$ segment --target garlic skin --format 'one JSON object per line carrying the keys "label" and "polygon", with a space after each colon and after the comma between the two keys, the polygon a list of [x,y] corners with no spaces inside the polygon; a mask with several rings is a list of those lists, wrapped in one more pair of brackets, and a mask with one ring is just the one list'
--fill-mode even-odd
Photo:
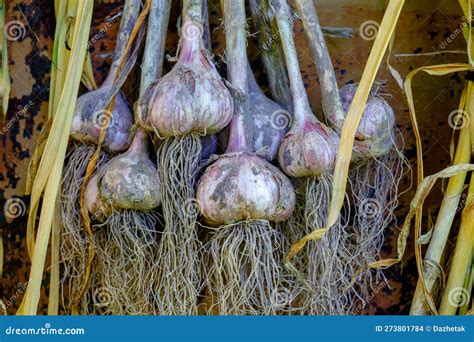
{"label": "garlic skin", "polygon": [[[353,160],[364,159],[368,156],[377,157],[385,154],[393,147],[394,141],[395,116],[392,107],[381,97],[372,92],[369,96],[355,136]],[[357,88],[356,84],[350,84],[341,88],[340,92],[344,110],[346,114],[352,102]],[[328,120],[333,127],[338,131],[342,130],[343,121],[337,119],[333,116],[328,116]]]}
{"label": "garlic skin", "polygon": [[[139,112],[146,127],[151,125],[161,137],[180,136],[192,133],[203,134],[211,134],[224,128],[231,120],[233,112],[233,103],[231,95],[214,66],[207,56],[202,44],[200,37],[193,38],[187,37],[183,42],[182,50],[177,63],[173,69],[158,82],[151,85],[146,95],[145,105],[146,111],[142,107]],[[188,21],[187,30],[193,32],[192,26],[198,24]],[[199,32],[200,28],[196,27],[195,31]]]}
{"label": "garlic skin", "polygon": [[384,99],[380,97],[372,97],[365,107],[364,112],[359,125],[356,138],[360,138],[362,140],[368,140],[379,139],[394,127],[395,121],[394,111]]}
{"label": "garlic skin", "polygon": [[[111,86],[107,83],[97,90],[83,94],[77,100],[70,134],[72,138],[86,144],[98,144],[102,124],[105,120],[108,114],[105,108]],[[124,151],[128,145],[129,133],[133,123],[133,115],[122,92],[119,92],[116,96],[113,110],[110,116],[103,145],[107,149],[112,152]]]}
{"label": "garlic skin", "polygon": [[278,104],[267,97],[262,91],[255,79],[253,72],[249,65],[248,70],[248,88],[249,92],[248,99],[249,103],[247,108],[253,120],[254,126],[252,132],[252,150],[257,153],[268,161],[272,161],[276,156],[281,142],[291,125],[292,119],[291,114],[285,110]]}
{"label": "garlic skin", "polygon": [[339,91],[344,112],[347,113],[351,105],[357,89],[358,85],[353,83],[352,84],[348,84],[340,88]]}
{"label": "garlic skin", "polygon": [[213,164],[208,167],[200,180],[197,188],[196,197],[204,218],[210,225],[218,226],[252,219],[257,220],[282,221],[289,217],[294,210],[295,202],[295,196],[293,187],[289,179],[275,167],[261,158],[248,152],[236,152],[222,155]]}
{"label": "garlic skin", "polygon": [[302,125],[293,125],[283,140],[280,147],[278,157],[280,166],[285,173],[292,177],[296,177],[317,176],[329,171],[333,168],[339,142],[339,138],[337,134],[323,124],[315,120],[310,120],[306,119]]}
{"label": "garlic skin", "polygon": [[146,211],[156,208],[160,203],[160,194],[161,188],[157,171],[155,166],[148,156],[146,142],[146,137],[143,132],[138,131],[134,139],[130,148],[124,153],[113,158],[99,170],[98,177],[98,186],[100,193],[100,197],[104,200],[111,203],[113,207],[117,207],[123,209]]}
{"label": "garlic skin", "polygon": [[100,222],[105,222],[106,218],[110,216],[112,212],[112,208],[109,202],[102,200],[99,192],[98,183],[98,177],[95,173],[90,179],[86,187],[85,194],[84,193],[85,200],[85,204],[91,216],[91,220],[96,220]]}

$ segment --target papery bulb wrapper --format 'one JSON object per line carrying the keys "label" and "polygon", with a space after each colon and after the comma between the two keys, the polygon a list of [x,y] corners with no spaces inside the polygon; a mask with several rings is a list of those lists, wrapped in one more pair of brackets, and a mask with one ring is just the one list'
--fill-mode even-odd
{"label": "papery bulb wrapper", "polygon": [[233,114],[233,101],[229,91],[222,81],[220,76],[215,68],[201,49],[189,51],[183,48],[179,60],[173,69],[158,82],[150,86],[139,111],[145,124],[154,128],[161,137],[178,136],[192,133],[203,134],[209,134],[219,131],[229,123]]}
{"label": "papery bulb wrapper", "polygon": [[[108,119],[108,124],[104,141],[102,145],[111,151],[123,151],[128,145],[129,134],[133,123],[133,115],[121,91],[116,95],[114,107],[111,113],[105,108],[107,103],[105,98],[108,94],[110,90],[110,86],[106,85],[95,91],[84,94],[78,98],[71,128],[71,137],[86,144],[89,143],[97,144],[103,122]],[[102,102],[103,106],[99,106]]]}
{"label": "papery bulb wrapper", "polygon": [[308,120],[301,126],[293,126],[282,141],[279,151],[279,164],[283,171],[289,176],[296,177],[317,176],[330,170],[334,167],[335,157],[339,142],[339,138],[336,133],[323,124],[313,120]]}
{"label": "papery bulb wrapper", "polygon": [[[354,154],[353,159],[366,158],[366,156],[371,156],[375,157],[385,154],[393,145],[393,132],[395,125],[395,117],[394,112],[390,105],[381,97],[372,92],[368,98],[366,105],[356,132],[354,146]],[[344,110],[347,112],[353,100],[357,87],[354,83],[341,88],[340,92]],[[344,122],[333,115],[329,115],[328,119],[332,126],[339,131],[342,130],[342,126]]]}
{"label": "papery bulb wrapper", "polygon": [[98,181],[101,198],[111,203],[114,207],[118,207],[122,209],[128,209],[146,211],[156,208],[160,203],[160,194],[161,188],[156,167],[149,158],[146,149],[146,145],[139,141],[136,136],[128,151],[120,155],[113,158],[99,170],[99,176]]}
{"label": "papery bulb wrapper", "polygon": [[295,203],[295,196],[292,184],[282,172],[258,156],[245,152],[237,153],[229,153],[221,156],[211,165],[207,168],[198,185],[196,197],[204,217],[209,224],[216,225],[228,224],[251,219],[259,219],[273,221],[283,221],[292,213]]}

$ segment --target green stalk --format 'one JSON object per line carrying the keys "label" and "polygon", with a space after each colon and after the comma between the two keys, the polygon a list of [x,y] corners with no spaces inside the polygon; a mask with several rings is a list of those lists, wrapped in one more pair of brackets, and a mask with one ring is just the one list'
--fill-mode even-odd
{"label": "green stalk", "polygon": [[155,81],[161,76],[164,57],[165,45],[171,5],[171,0],[153,0],[152,3],[149,14],[145,49],[141,69],[140,96],[143,95],[150,84]]}
{"label": "green stalk", "polygon": [[[0,104],[3,115],[5,119],[7,112],[11,85],[9,73],[8,55],[7,48],[7,41],[6,36],[7,35],[3,34],[0,40],[1,61],[0,68],[0,96],[1,100]],[[0,32],[4,33],[5,14],[5,5],[3,0],[0,0]]]}
{"label": "green stalk", "polygon": [[253,132],[252,128],[251,117],[246,109],[248,102],[248,83],[247,79],[248,63],[246,52],[246,35],[245,26],[246,22],[245,9],[245,2],[242,0],[222,0],[224,11],[227,62],[228,68],[228,78],[233,87],[232,91],[234,102],[234,116],[232,120],[228,147],[226,152],[234,152],[248,149]]}
{"label": "green stalk", "polygon": [[327,116],[334,115],[341,124],[341,128],[345,118],[345,114],[343,109],[336,77],[324,36],[314,4],[310,1],[300,0],[295,0],[296,7],[303,24],[309,45],[313,55],[313,59],[317,69],[320,81],[322,96],[323,110]]}
{"label": "green stalk", "polygon": [[203,0],[202,5],[202,10],[203,30],[203,43],[205,48],[210,52],[212,51],[211,35],[209,17],[208,2],[207,0]]}
{"label": "green stalk", "polygon": [[285,59],[282,46],[279,38],[280,34],[276,21],[270,8],[269,0],[250,0],[250,9],[256,29],[259,33],[259,44],[266,73],[269,81],[269,85],[273,100],[289,111],[293,109],[291,94],[289,90],[289,81],[286,67],[284,61]]}

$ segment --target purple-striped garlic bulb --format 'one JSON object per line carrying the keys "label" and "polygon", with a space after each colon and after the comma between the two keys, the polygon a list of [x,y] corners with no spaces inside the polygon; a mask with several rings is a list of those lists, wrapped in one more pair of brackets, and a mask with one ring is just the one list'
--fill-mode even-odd
{"label": "purple-striped garlic bulb", "polygon": [[181,136],[193,133],[202,134],[211,134],[224,128],[230,122],[233,112],[233,103],[231,95],[221,78],[203,46],[202,35],[202,24],[191,19],[188,15],[184,15],[181,51],[177,63],[171,71],[156,83],[150,86],[138,110],[139,119],[148,127],[152,127],[161,137]]}
{"label": "purple-striped garlic bulb", "polygon": [[113,109],[111,112],[106,109],[110,99],[112,91],[115,87],[121,87],[126,78],[120,74],[120,67],[122,58],[126,52],[126,47],[129,37],[138,18],[141,2],[137,0],[127,0],[124,5],[120,27],[117,36],[112,63],[106,79],[98,89],[84,94],[77,99],[76,107],[71,128],[71,137],[85,144],[97,144],[102,126],[108,120],[105,138],[102,146],[112,152],[124,151],[128,146],[130,129],[133,123],[133,114],[127,103],[126,98],[121,90],[116,94]]}
{"label": "purple-striped garlic bulb", "polygon": [[109,73],[109,77],[99,89],[84,94],[77,99],[76,107],[71,128],[71,137],[85,144],[97,144],[99,140],[100,131],[105,120],[109,120],[103,145],[104,147],[113,152],[125,150],[128,145],[129,134],[133,121],[133,115],[122,92],[120,92],[116,95],[115,102],[112,112],[109,112],[105,107],[108,99],[107,97],[112,88],[112,81]]}
{"label": "purple-striped garlic bulb", "polygon": [[203,217],[210,225],[223,225],[253,219],[257,220],[282,221],[289,217],[295,206],[295,197],[292,184],[284,174],[275,167],[261,158],[248,152],[225,153],[207,168],[198,185],[196,197],[201,209]]}
{"label": "purple-striped garlic bulb", "polygon": [[319,121],[312,111],[307,96],[305,87],[301,76],[296,48],[293,37],[293,32],[291,24],[291,14],[287,3],[282,1],[274,1],[275,12],[279,29],[290,82],[290,89],[293,100],[293,121],[290,130],[281,143],[278,156],[280,166],[285,173],[293,177],[308,177],[313,176],[317,177],[330,172],[333,168],[339,142],[339,137],[334,131]]}
{"label": "purple-striped garlic bulb", "polygon": [[[357,159],[380,156],[386,154],[393,146],[395,119],[394,111],[386,101],[375,92],[371,92],[368,99],[355,136],[354,151],[355,152],[353,158]],[[340,91],[343,108],[346,114],[351,105],[358,85],[350,84],[341,88]],[[336,130],[340,131],[345,118],[337,118],[333,115],[329,115],[327,119]]]}
{"label": "purple-striped garlic bulb", "polygon": [[333,168],[337,151],[339,140],[338,135],[325,125],[313,119],[308,115],[301,125],[294,124],[283,140],[279,150],[279,162],[280,166],[285,173],[292,177],[297,177],[316,176],[329,171]]}

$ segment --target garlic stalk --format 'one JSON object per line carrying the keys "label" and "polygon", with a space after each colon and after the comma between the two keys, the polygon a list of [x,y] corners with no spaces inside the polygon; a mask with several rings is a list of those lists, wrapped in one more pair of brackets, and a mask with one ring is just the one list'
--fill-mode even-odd
{"label": "garlic stalk", "polygon": [[61,281],[64,293],[68,293],[69,301],[65,300],[67,310],[76,310],[80,313],[85,314],[89,313],[89,303],[92,299],[87,293],[91,283],[83,284],[83,278],[90,266],[89,249],[91,242],[84,231],[79,197],[89,161],[93,157],[99,137],[101,128],[106,119],[109,123],[103,144],[106,150],[101,152],[98,158],[97,168],[110,158],[110,154],[127,148],[129,131],[133,120],[133,115],[122,93],[116,95],[112,112],[103,109],[110,99],[109,94],[120,88],[125,80],[125,75],[121,75],[120,79],[117,84],[112,84],[117,74],[126,46],[129,37],[137,20],[141,4],[141,0],[127,0],[125,4],[113,56],[112,64],[107,77],[99,89],[80,96],[77,101],[70,134],[74,142],[66,162],[62,177],[61,226],[61,244],[60,251],[64,266],[64,275]]}
{"label": "garlic stalk", "polygon": [[158,171],[162,188],[161,200],[165,225],[157,251],[158,261],[161,267],[157,275],[156,290],[160,314],[197,314],[197,299],[201,284],[197,257],[200,245],[197,235],[197,221],[198,211],[194,205],[196,179],[201,161],[202,148],[201,137],[219,131],[229,123],[233,110],[232,98],[206,51],[203,44],[202,0],[183,0],[183,17],[179,55],[177,63],[171,71],[160,80],[150,86],[142,101],[138,112],[144,127],[153,130],[162,141],[157,153]]}
{"label": "garlic stalk", "polygon": [[[290,89],[293,100],[293,122],[290,130],[284,138],[279,151],[279,160],[280,166],[286,174],[297,179],[301,184],[295,212],[287,224],[286,234],[293,243],[305,235],[318,227],[325,226],[327,218],[331,192],[332,175],[339,138],[333,130],[319,121],[312,112],[301,76],[295,44],[293,39],[292,20],[289,6],[286,0],[271,0],[274,9],[289,75]],[[347,262],[350,258],[350,253],[347,249],[348,240],[346,230],[347,220],[341,215],[329,234],[320,241],[312,241],[306,250],[295,258],[292,264],[286,264],[291,271],[298,276],[298,282],[292,292],[296,297],[292,305],[295,311],[305,314],[345,314],[351,305],[351,294],[343,290],[349,286],[351,270],[347,270]]]}
{"label": "garlic stalk", "polygon": [[248,92],[245,21],[245,5],[243,0],[223,0],[229,79],[233,88],[235,109],[230,132],[230,139],[226,152],[207,168],[199,182],[196,197],[205,222],[218,228],[210,234],[208,243],[204,246],[205,283],[212,302],[208,312],[217,311],[220,315],[233,314],[274,314],[283,309],[289,303],[279,303],[277,299],[279,291],[284,291],[287,285],[282,272],[282,251],[284,244],[284,239],[278,228],[272,227],[269,221],[283,221],[293,212],[295,199],[292,185],[283,173],[263,159],[251,152],[252,147],[249,141],[252,118],[249,112],[249,96]]}

